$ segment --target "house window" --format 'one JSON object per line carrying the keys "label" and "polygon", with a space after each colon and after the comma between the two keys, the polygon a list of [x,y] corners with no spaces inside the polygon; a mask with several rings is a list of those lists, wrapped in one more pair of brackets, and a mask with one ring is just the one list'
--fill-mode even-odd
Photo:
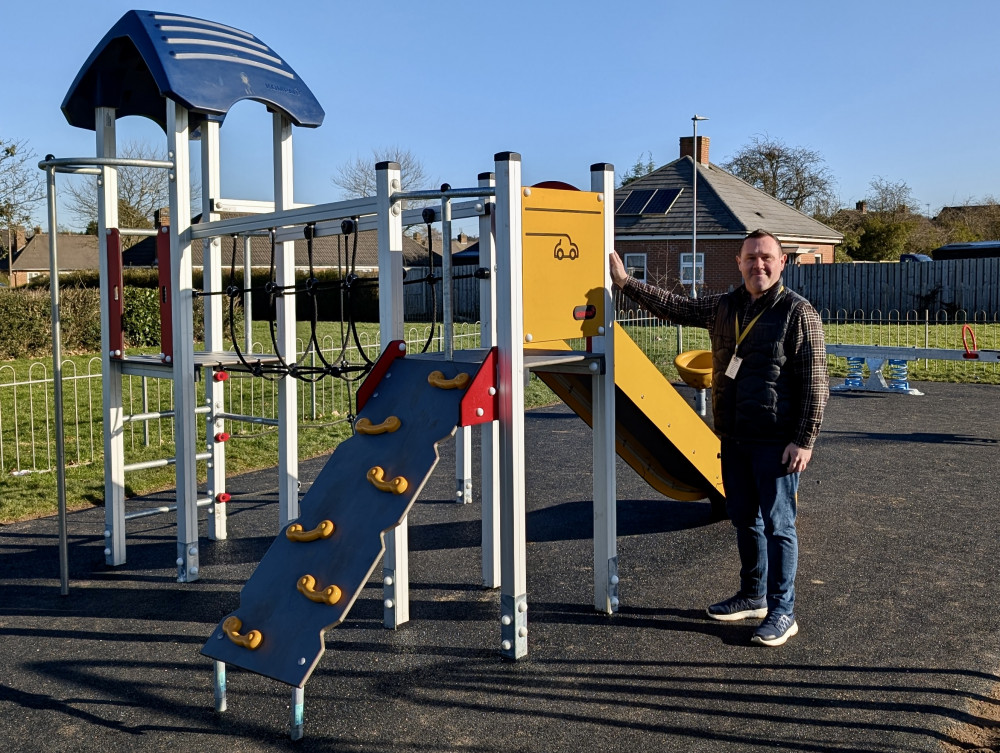
{"label": "house window", "polygon": [[[692,253],[680,253],[681,283],[689,285],[692,283]],[[697,261],[696,278],[697,284],[704,284],[704,254],[699,252]]]}
{"label": "house window", "polygon": [[811,257],[815,255],[816,249],[814,248],[803,248],[799,246],[789,246],[782,249],[787,255],[789,264],[803,264],[803,258],[807,256]]}
{"label": "house window", "polygon": [[644,282],[647,280],[646,269],[647,254],[643,253],[626,253],[624,256],[624,264],[629,275],[635,279]]}

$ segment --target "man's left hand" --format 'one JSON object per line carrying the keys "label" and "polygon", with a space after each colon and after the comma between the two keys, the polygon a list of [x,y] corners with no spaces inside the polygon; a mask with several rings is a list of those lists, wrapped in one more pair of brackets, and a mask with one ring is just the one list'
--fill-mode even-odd
{"label": "man's left hand", "polygon": [[794,443],[789,443],[784,450],[782,457],[782,462],[787,468],[790,473],[801,472],[805,470],[812,456],[812,450],[802,448]]}

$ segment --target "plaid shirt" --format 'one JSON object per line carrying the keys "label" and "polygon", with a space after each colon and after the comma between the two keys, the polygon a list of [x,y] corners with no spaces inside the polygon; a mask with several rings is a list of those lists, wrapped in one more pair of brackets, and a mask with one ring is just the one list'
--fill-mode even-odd
{"label": "plaid shirt", "polygon": [[[824,334],[820,317],[809,303],[793,307],[784,347],[789,359],[801,399],[796,431],[792,441],[802,449],[812,449],[819,433],[829,391]],[[655,315],[681,325],[703,327],[714,333],[717,311],[724,294],[716,294],[694,299],[668,292],[629,277],[622,290],[628,297],[645,306]],[[732,294],[739,296],[742,304],[740,320],[746,322],[768,307],[781,284],[775,286],[754,301],[743,286]]]}

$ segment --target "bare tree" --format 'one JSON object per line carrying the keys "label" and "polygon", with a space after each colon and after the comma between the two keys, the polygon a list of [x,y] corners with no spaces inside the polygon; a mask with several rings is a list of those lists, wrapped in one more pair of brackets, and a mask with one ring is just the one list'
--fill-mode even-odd
{"label": "bare tree", "polygon": [[828,212],[836,200],[834,196],[835,180],[818,152],[802,147],[790,147],[780,140],[766,135],[755,136],[730,159],[722,164],[723,168],[757,188],[801,211],[812,213],[819,212]]}
{"label": "bare tree", "polygon": [[6,230],[6,238],[3,255],[7,254],[11,248],[13,227],[30,223],[32,211],[45,196],[43,174],[34,163],[36,155],[28,146],[26,140],[7,140],[0,138],[0,222]]}
{"label": "bare tree", "polygon": [[896,261],[906,251],[926,251],[924,244],[928,239],[921,241],[915,234],[924,218],[913,211],[917,203],[909,186],[903,181],[892,181],[880,176],[872,179],[869,184],[869,190],[865,198],[865,211],[859,217],[858,234],[855,248],[850,252],[853,259],[868,261]]}
{"label": "bare tree", "polygon": [[917,206],[917,201],[913,195],[912,190],[905,181],[891,181],[881,176],[877,176],[870,181],[869,190],[865,198],[867,210],[882,215],[884,219],[892,220],[907,219],[913,214]]}
{"label": "bare tree", "polygon": [[[149,229],[153,227],[154,212],[169,205],[169,177],[166,169],[152,167],[118,167],[118,199],[119,223],[121,227]],[[96,177],[83,181],[67,181],[68,209],[81,225],[96,229],[98,210],[98,189]],[[165,160],[165,154],[149,143],[132,141],[123,145],[117,156],[124,159]],[[192,186],[192,207],[200,203],[200,187]],[[122,238],[123,246],[131,245],[136,239]]]}
{"label": "bare tree", "polygon": [[410,150],[394,146],[372,150],[372,158],[357,157],[338,167],[331,181],[342,190],[343,198],[348,199],[374,196],[376,192],[376,178],[375,165],[380,162],[391,161],[400,164],[401,186],[402,191],[427,189],[432,187],[423,164],[413,154]]}

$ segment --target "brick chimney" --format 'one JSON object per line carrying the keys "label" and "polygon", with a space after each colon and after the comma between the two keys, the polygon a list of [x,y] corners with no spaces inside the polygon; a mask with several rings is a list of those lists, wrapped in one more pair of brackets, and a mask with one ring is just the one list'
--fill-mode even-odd
{"label": "brick chimney", "polygon": [[21,250],[25,245],[27,241],[27,236],[25,227],[21,225],[8,227],[4,234],[3,241],[3,245],[6,246],[9,239],[10,249],[14,252]]}
{"label": "brick chimney", "polygon": [[[709,137],[703,136],[698,136],[697,157],[699,163],[705,165],[709,165],[709,145],[710,141]],[[693,136],[680,137],[680,157],[692,157],[692,151]]]}
{"label": "brick chimney", "polygon": [[165,207],[154,210],[153,216],[154,222],[154,227],[158,229],[170,225],[170,216],[169,207]]}
{"label": "brick chimney", "polygon": [[856,202],[856,211],[862,214],[867,214],[867,205],[866,201],[862,200]]}

